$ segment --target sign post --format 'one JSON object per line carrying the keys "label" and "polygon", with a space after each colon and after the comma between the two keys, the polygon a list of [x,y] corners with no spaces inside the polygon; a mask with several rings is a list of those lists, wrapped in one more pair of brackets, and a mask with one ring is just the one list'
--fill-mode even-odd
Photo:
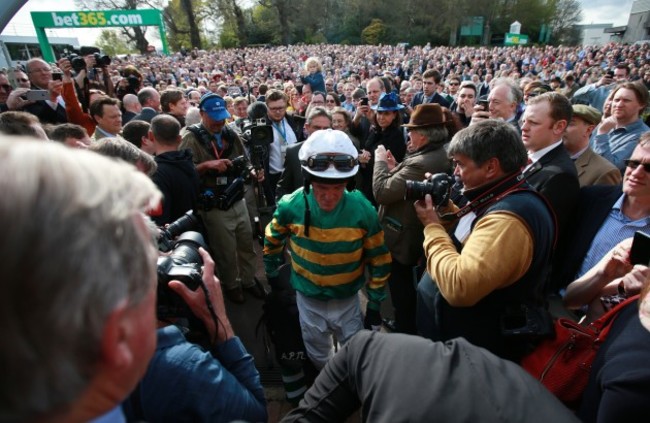
{"label": "sign post", "polygon": [[505,36],[504,45],[506,46],[521,45],[526,45],[528,42],[528,36],[526,35],[520,34],[506,33]]}
{"label": "sign post", "polygon": [[165,31],[161,11],[153,9],[138,9],[134,10],[114,10],[92,11],[33,12],[31,14],[44,61],[55,62],[54,54],[45,32],[45,28],[91,28],[137,26],[158,26],[164,54],[169,54]]}

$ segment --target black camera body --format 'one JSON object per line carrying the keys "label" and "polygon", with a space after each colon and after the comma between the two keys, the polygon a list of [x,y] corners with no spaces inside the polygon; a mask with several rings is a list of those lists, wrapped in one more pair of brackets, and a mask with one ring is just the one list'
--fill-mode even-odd
{"label": "black camera body", "polygon": [[95,52],[97,53],[93,53],[93,55],[95,59],[95,63],[94,67],[97,68],[109,66],[111,63],[111,58],[107,55],[100,55],[100,53]]}
{"label": "black camera body", "polygon": [[250,177],[251,172],[253,168],[249,160],[245,156],[241,155],[231,160],[231,167],[228,174],[235,176],[235,178],[221,194],[216,197],[216,206],[221,210],[229,210],[235,203],[243,198],[245,188],[244,184]]}
{"label": "black camera body", "polygon": [[233,179],[224,190],[216,193],[211,189],[204,189],[199,198],[199,203],[203,208],[203,210],[208,211],[214,208],[222,210],[229,210],[235,203],[243,198],[245,188],[244,184],[249,178],[253,168],[248,159],[242,155],[231,160],[231,166],[228,171],[229,179]]}
{"label": "black camera body", "polygon": [[194,214],[192,210],[189,210],[182,216],[170,224],[165,228],[160,228],[160,232],[158,238],[158,249],[162,252],[168,252],[172,250],[176,243],[175,239],[185,232],[198,230],[201,226],[201,221],[199,216]]}
{"label": "black camera body", "polygon": [[180,235],[176,241],[171,252],[168,256],[159,256],[157,263],[157,275],[158,279],[157,292],[157,315],[160,320],[178,317],[191,317],[192,313],[187,305],[181,297],[169,288],[168,283],[173,280],[178,280],[194,291],[202,284],[202,270],[203,260],[198,250],[200,246],[207,250],[207,247],[201,233],[189,231]]}
{"label": "black camera body", "polygon": [[94,56],[95,62],[94,68],[99,68],[109,66],[111,63],[111,58],[107,55],[100,55],[98,47],[83,47],[79,50],[79,54],[72,52],[67,54],[61,57],[67,58],[71,63],[73,70],[78,73],[86,68],[86,64],[84,56],[91,54]]}
{"label": "black camera body", "polygon": [[86,69],[86,64],[84,58],[79,55],[75,53],[70,53],[61,57],[68,59],[70,62],[72,67],[76,74],[83,70]]}
{"label": "black camera body", "polygon": [[239,178],[240,177],[244,179],[248,179],[253,168],[248,159],[243,155],[241,155],[231,160],[231,167],[229,170],[229,174],[234,175]]}
{"label": "black camera body", "polygon": [[523,304],[517,307],[511,307],[507,308],[500,318],[501,332],[503,336],[523,336],[543,338],[553,336],[554,332],[553,320],[549,312],[543,307]]}
{"label": "black camera body", "polygon": [[406,180],[405,200],[420,200],[424,199],[426,194],[430,194],[434,205],[446,205],[450,198],[451,188],[456,180],[453,177],[445,173],[439,173],[431,176],[429,180],[424,182],[411,180]]}

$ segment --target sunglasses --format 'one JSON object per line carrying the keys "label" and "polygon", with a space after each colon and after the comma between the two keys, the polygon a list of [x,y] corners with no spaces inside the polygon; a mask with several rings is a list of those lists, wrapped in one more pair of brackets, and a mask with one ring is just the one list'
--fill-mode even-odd
{"label": "sunglasses", "polygon": [[30,80],[26,78],[16,78],[17,81],[23,82],[27,82]]}
{"label": "sunglasses", "polygon": [[644,163],[638,160],[626,159],[624,162],[625,166],[630,168],[632,169],[636,169],[641,165],[642,165],[645,172],[650,173],[650,163]]}
{"label": "sunglasses", "polygon": [[333,164],[336,170],[343,172],[351,171],[358,163],[357,159],[349,155],[341,155],[319,154],[309,157],[306,161],[302,161],[302,164],[315,171],[324,171],[330,167]]}
{"label": "sunglasses", "polygon": [[4,89],[7,92],[12,91],[13,87],[11,85],[7,84],[0,84],[0,87]]}

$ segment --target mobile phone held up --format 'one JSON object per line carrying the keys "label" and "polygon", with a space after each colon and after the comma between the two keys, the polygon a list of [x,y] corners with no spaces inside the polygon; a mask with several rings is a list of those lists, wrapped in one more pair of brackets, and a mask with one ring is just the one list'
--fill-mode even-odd
{"label": "mobile phone held up", "polygon": [[630,252],[630,261],[632,265],[641,264],[646,266],[650,266],[650,235],[640,231],[636,231],[634,236],[632,246]]}
{"label": "mobile phone held up", "polygon": [[363,97],[362,99],[361,97],[360,104],[362,106],[367,106],[369,103],[368,97]]}
{"label": "mobile phone held up", "polygon": [[22,97],[27,100],[32,101],[48,100],[49,98],[49,91],[47,90],[30,90],[25,93]]}
{"label": "mobile phone held up", "polygon": [[489,102],[488,97],[484,95],[484,96],[479,97],[478,102],[479,106],[481,106],[484,112],[485,111],[489,111]]}
{"label": "mobile phone held up", "polygon": [[62,80],[63,74],[59,72],[55,72],[53,73],[52,74],[52,79],[55,80]]}

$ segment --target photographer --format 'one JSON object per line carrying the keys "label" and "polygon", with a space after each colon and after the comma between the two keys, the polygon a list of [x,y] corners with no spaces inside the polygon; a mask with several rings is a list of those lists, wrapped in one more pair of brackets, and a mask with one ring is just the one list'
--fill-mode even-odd
{"label": "photographer", "polygon": [[209,336],[210,348],[206,349],[188,341],[179,327],[159,319],[158,323],[156,351],[142,380],[124,404],[124,410],[129,421],[224,421],[241,420],[255,422],[268,420],[263,388],[252,356],[247,353],[239,338],[235,336],[226,312],[220,282],[214,275],[214,263],[206,251],[200,248],[199,252],[204,263],[202,281],[203,286],[193,290],[178,280],[169,281],[168,288],[180,296],[194,314],[204,325]]}
{"label": "photographer", "polygon": [[[525,352],[530,343],[545,332],[543,302],[543,292],[556,230],[551,210],[541,196],[534,191],[521,176],[521,169],[526,163],[526,151],[516,131],[507,123],[495,120],[486,120],[459,131],[450,142],[448,152],[455,162],[454,174],[464,185],[464,195],[470,202],[460,211],[451,203],[433,204],[432,195],[427,194],[424,200],[416,201],[415,210],[424,227],[424,248],[427,261],[427,272],[418,285],[418,299],[417,322],[419,333],[433,340],[447,340],[461,336],[503,358],[518,361]],[[454,232],[450,237],[441,222],[457,222]],[[440,217],[438,213],[448,206],[452,209]],[[539,313],[541,318],[531,323],[535,313]]]}
{"label": "photographer", "polygon": [[423,227],[416,214],[412,204],[413,198],[409,197],[408,180],[422,181],[426,172],[447,173],[450,169],[450,163],[443,146],[447,143],[456,130],[450,111],[436,103],[417,105],[409,124],[403,125],[409,132],[408,152],[402,163],[397,163],[391,152],[380,145],[375,149],[375,162],[373,180],[373,191],[374,197],[380,206],[379,215],[385,234],[385,241],[393,258],[392,269],[389,284],[392,303],[395,310],[395,323],[392,329],[403,333],[416,334],[416,323],[415,319],[416,297],[414,274],[413,270],[422,256]]}
{"label": "photographer", "polygon": [[[58,65],[62,72],[62,78],[63,84],[62,93],[62,97],[65,103],[65,109],[69,122],[79,125],[84,127],[89,134],[94,134],[97,125],[94,119],[87,113],[83,110],[78,99],[72,72],[72,65],[68,58],[63,58],[58,61]],[[88,91],[85,98],[88,106],[94,101],[103,96],[107,96],[104,92],[94,89]]]}
{"label": "photographer", "polygon": [[[226,296],[235,303],[245,302],[244,290],[256,298],[264,298],[264,292],[254,279],[256,256],[253,246],[253,235],[248,213],[244,200],[244,179],[249,176],[247,165],[242,170],[240,164],[245,159],[233,160],[245,155],[244,145],[236,132],[225,125],[226,120],[230,117],[223,98],[215,94],[206,94],[200,101],[201,124],[187,127],[182,137],[180,149],[191,149],[193,160],[201,180],[200,214],[207,229],[209,242],[217,265],[218,275],[224,286]],[[263,172],[255,176],[261,181],[264,177]]]}
{"label": "photographer", "polygon": [[87,151],[67,148],[58,143],[28,141],[6,136],[0,144],[0,191],[9,198],[0,209],[2,222],[12,222],[4,231],[0,247],[3,259],[0,265],[2,292],[0,304],[4,345],[0,357],[4,367],[0,385],[0,421],[87,422],[112,410],[121,415],[117,406],[131,391],[145,371],[155,348],[155,266],[156,252],[142,212],[159,199],[160,194],[150,180],[132,167]]}

